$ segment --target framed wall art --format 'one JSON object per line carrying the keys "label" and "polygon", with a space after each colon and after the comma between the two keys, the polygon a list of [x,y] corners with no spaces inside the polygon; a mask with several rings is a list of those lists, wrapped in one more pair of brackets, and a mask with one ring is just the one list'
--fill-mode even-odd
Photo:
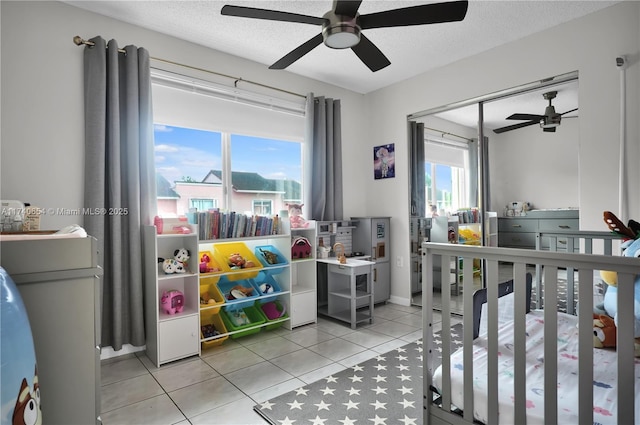
{"label": "framed wall art", "polygon": [[374,158],[374,179],[383,179],[395,177],[395,160],[394,143],[374,147],[373,154]]}

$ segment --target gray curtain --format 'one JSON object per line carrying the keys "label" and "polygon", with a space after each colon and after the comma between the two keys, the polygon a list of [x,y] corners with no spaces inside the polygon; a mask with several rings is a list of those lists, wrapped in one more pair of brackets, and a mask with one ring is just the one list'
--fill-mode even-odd
{"label": "gray curtain", "polygon": [[152,222],[155,211],[156,190],[153,148],[153,127],[149,55],[145,49],[127,46],[120,52],[116,41],[110,40],[107,45],[100,36],[89,40],[96,44],[84,49],[85,131],[85,177],[84,206],[100,213],[85,216],[84,225],[87,233],[97,238],[104,272],[102,291],[102,346],[110,346],[117,352],[125,344],[140,346],[145,345],[143,290],[143,251],[141,226]]}
{"label": "gray curtain", "polygon": [[311,92],[307,97],[306,117],[307,123],[307,140],[311,140],[311,147],[312,153],[310,191],[310,204],[311,218],[320,221],[343,220],[343,196],[341,138],[341,101],[323,97],[314,97]]}
{"label": "gray curtain", "polygon": [[425,180],[425,158],[424,124],[416,122],[409,122],[410,146],[409,158],[410,164],[411,205],[411,216],[424,217],[427,215],[426,208],[425,189],[426,191]]}

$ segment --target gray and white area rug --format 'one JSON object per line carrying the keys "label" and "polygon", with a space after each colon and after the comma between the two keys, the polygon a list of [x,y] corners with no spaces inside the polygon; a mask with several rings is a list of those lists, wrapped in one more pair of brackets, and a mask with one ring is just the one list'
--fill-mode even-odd
{"label": "gray and white area rug", "polygon": [[[423,348],[422,341],[418,340],[295,390],[254,406],[254,410],[273,425],[311,424],[315,425],[396,424],[413,425],[423,424]],[[461,346],[462,330],[461,323],[451,328],[452,351]],[[436,353],[440,343],[439,333],[435,337]]]}

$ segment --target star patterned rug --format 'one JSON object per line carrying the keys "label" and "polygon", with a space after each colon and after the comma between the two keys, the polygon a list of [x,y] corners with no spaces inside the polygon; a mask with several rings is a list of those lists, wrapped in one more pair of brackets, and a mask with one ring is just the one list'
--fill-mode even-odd
{"label": "star patterned rug", "polygon": [[[418,425],[423,423],[423,349],[422,340],[418,340],[317,381],[255,406],[254,410],[270,423],[274,425],[297,425],[301,424],[324,425],[348,425],[365,424],[384,425],[391,424]],[[456,324],[451,328],[452,344],[452,352],[461,346],[462,324]],[[441,343],[438,333],[434,338],[437,354]]]}

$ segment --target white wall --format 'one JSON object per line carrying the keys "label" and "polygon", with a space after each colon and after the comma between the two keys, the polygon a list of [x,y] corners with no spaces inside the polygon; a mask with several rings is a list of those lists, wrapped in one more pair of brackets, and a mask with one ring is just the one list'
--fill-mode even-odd
{"label": "white wall", "polygon": [[[627,125],[628,147],[627,154],[629,169],[626,179],[631,186],[628,196],[631,217],[640,217],[640,171],[637,166],[640,155],[639,138],[640,94],[639,90],[640,74],[640,2],[624,2],[582,18],[382,89],[367,95],[368,121],[372,123],[367,141],[371,146],[396,142],[396,178],[382,181],[369,180],[364,188],[370,194],[366,210],[370,214],[392,217],[391,255],[404,257],[403,264],[408,264],[409,253],[408,232],[409,202],[408,181],[408,162],[406,118],[409,114],[459,102],[575,70],[579,71],[579,170],[580,174],[578,204],[582,229],[605,230],[601,213],[607,209],[617,211],[619,112],[620,93],[619,84],[620,71],[615,67],[615,56],[626,54],[631,64],[627,70]],[[410,275],[407,267],[400,268],[392,261],[392,298],[399,302],[408,302],[410,295]]]}
{"label": "white wall", "polygon": [[579,204],[579,118],[562,120],[561,126],[557,128],[555,133],[544,133],[538,125],[499,134],[489,133],[489,154],[491,209],[500,215],[508,202],[515,201],[528,201],[536,209],[555,208],[577,208]]}
{"label": "white wall", "polygon": [[[2,106],[0,198],[21,200],[43,208],[60,208],[75,209],[83,206],[84,146],[83,83],[83,49],[72,43],[73,36],[78,35],[86,39],[99,35],[106,39],[116,39],[120,46],[133,44],[147,48],[152,56],[243,78],[302,94],[309,93],[342,99],[342,127],[344,164],[343,170],[345,181],[357,183],[345,187],[345,215],[359,215],[366,202],[366,195],[357,184],[363,178],[360,164],[349,164],[349,158],[358,158],[365,136],[362,132],[364,96],[344,89],[282,71],[268,70],[267,66],[245,60],[56,2],[23,2],[1,1],[1,62]],[[82,217],[55,215],[41,218],[41,229],[56,229],[72,223],[82,224]]]}

